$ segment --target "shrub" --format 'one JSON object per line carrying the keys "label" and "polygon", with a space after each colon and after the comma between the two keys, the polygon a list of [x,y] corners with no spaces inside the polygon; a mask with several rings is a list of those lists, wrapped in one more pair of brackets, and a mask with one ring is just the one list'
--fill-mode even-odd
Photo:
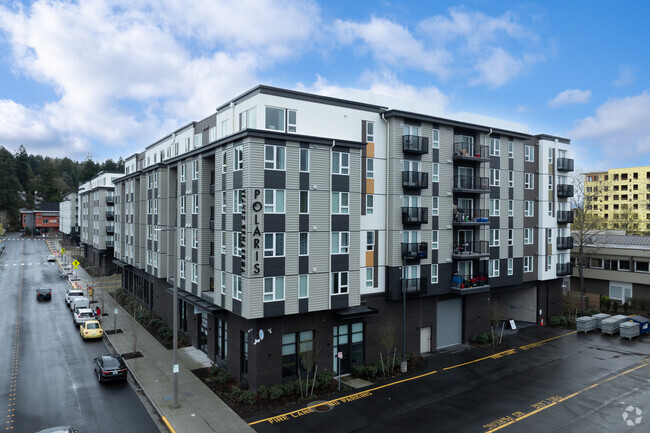
{"label": "shrub", "polygon": [[478,344],[488,344],[491,340],[490,334],[486,332],[481,332],[483,333],[477,333],[470,337],[470,341],[475,343]]}
{"label": "shrub", "polygon": [[611,299],[608,298],[605,303],[606,309],[608,311],[610,310],[611,304]]}
{"label": "shrub", "polygon": [[316,382],[315,387],[319,389],[324,388],[330,385],[331,384],[334,377],[334,372],[332,371],[326,371],[328,370],[321,372],[316,375]]}
{"label": "shrub", "polygon": [[357,365],[352,368],[352,375],[356,377],[363,377],[365,373],[365,366],[361,365]]}
{"label": "shrub", "polygon": [[597,309],[590,309],[589,311],[589,315],[592,316],[595,314],[599,314],[601,312]]}
{"label": "shrub", "polygon": [[219,369],[215,378],[215,380],[217,383],[222,385],[227,383],[230,381],[231,377],[226,371],[220,368]]}
{"label": "shrub", "polygon": [[614,313],[617,313],[619,306],[618,302],[613,302],[612,307]]}
{"label": "shrub", "polygon": [[216,376],[219,372],[221,369],[220,367],[216,365],[212,365],[209,370],[209,374],[212,376]]}
{"label": "shrub", "polygon": [[239,397],[239,402],[251,406],[255,404],[255,393],[252,391],[248,390],[244,390]]}
{"label": "shrub", "polygon": [[286,396],[290,396],[295,395],[300,393],[300,382],[298,381],[290,381],[292,382],[287,382],[283,384],[283,388],[284,388],[283,394]]}
{"label": "shrub", "polygon": [[555,327],[566,327],[571,325],[573,321],[572,318],[567,318],[567,316],[552,316],[550,320],[549,325]]}
{"label": "shrub", "polygon": [[235,401],[241,401],[241,398],[244,392],[241,388],[237,386],[233,386],[231,392],[231,398]]}
{"label": "shrub", "polygon": [[267,400],[269,392],[268,388],[264,385],[262,385],[258,387],[257,394],[262,400]]}
{"label": "shrub", "polygon": [[610,300],[610,298],[609,297],[605,295],[601,295],[600,298],[600,302],[601,306],[606,304],[608,300],[609,302]]}
{"label": "shrub", "polygon": [[282,397],[284,392],[284,388],[282,384],[278,384],[271,386],[269,390],[269,398],[272,400],[276,400]]}
{"label": "shrub", "polygon": [[626,314],[627,314],[629,307],[630,307],[628,303],[626,302],[625,301],[622,305],[622,307],[625,315]]}

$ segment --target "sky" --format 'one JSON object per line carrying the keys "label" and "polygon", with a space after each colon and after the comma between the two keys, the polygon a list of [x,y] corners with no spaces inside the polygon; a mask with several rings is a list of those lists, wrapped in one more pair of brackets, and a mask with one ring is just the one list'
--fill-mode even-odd
{"label": "sky", "polygon": [[198,0],[0,0],[0,145],[13,152],[23,143],[29,153],[82,160],[90,156],[96,161],[129,157],[184,124],[207,117],[221,104],[259,84],[329,95],[347,89],[357,89],[429,103],[442,108],[444,114],[471,112],[527,125],[531,134],[547,134],[569,138],[577,168],[586,171],[650,165],[650,57],[649,2],[590,0],[560,1],[520,1],[470,0],[463,2],[434,1]]}

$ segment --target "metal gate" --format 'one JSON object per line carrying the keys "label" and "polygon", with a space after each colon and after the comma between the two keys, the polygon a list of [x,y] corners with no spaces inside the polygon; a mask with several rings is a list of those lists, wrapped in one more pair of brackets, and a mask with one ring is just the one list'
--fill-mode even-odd
{"label": "metal gate", "polygon": [[462,299],[458,298],[437,302],[437,309],[436,344],[436,348],[438,349],[462,343]]}

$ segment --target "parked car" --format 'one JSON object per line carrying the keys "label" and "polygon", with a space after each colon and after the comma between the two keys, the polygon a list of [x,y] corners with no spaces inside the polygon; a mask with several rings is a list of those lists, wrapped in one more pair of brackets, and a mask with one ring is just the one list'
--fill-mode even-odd
{"label": "parked car", "polygon": [[90,300],[87,298],[83,296],[78,296],[74,297],[71,297],[70,300],[70,305],[69,305],[72,312],[77,308],[89,308],[90,306]]}
{"label": "parked car", "polygon": [[56,261],[56,257],[53,255],[49,255],[48,254],[47,259],[48,262],[52,261]]}
{"label": "parked car", "polygon": [[48,428],[46,429],[35,433],[76,433],[79,431],[69,426],[60,426],[56,427]]}
{"label": "parked car", "polygon": [[73,314],[73,320],[76,326],[80,325],[84,322],[91,320],[95,320],[95,315],[92,309],[88,308],[76,308]]}
{"label": "parked car", "polygon": [[49,288],[40,288],[36,289],[36,297],[37,301],[44,300],[51,300],[51,294],[52,296],[51,289]]}
{"label": "parked car", "polygon": [[116,380],[126,380],[128,370],[125,363],[120,355],[104,355],[94,359],[94,368],[99,382],[101,383],[105,381]]}
{"label": "parked car", "polygon": [[83,291],[79,289],[68,288],[66,292],[65,299],[66,304],[70,305],[70,298],[72,297],[79,296],[83,296]]}
{"label": "parked car", "polygon": [[79,328],[80,330],[80,334],[84,340],[89,339],[97,339],[103,337],[103,330],[99,321],[92,319],[94,320],[88,320],[81,323]]}

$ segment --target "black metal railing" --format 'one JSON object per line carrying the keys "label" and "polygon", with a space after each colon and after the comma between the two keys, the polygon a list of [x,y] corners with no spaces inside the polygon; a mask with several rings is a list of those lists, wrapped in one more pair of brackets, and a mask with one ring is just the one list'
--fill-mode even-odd
{"label": "black metal railing", "polygon": [[107,220],[113,220],[114,218],[114,211],[106,211],[106,216]]}
{"label": "black metal railing", "polygon": [[417,136],[413,135],[402,135],[403,149],[403,153],[420,154],[424,154],[428,153],[429,146],[429,142],[428,137]]}
{"label": "black metal railing", "polygon": [[402,293],[406,292],[406,295],[416,295],[421,294],[426,287],[426,281],[422,278],[417,278],[407,279],[401,278],[402,289]]}
{"label": "black metal railing", "polygon": [[461,159],[488,159],[488,146],[465,142],[458,142],[454,144],[454,158]]}
{"label": "black metal railing", "polygon": [[114,232],[114,226],[112,225],[107,225],[106,228],[106,233],[109,234],[113,234]]}
{"label": "black metal railing", "polygon": [[566,224],[567,223],[573,223],[574,219],[574,216],[572,211],[557,211],[556,214],[557,222]]}
{"label": "black metal railing", "polygon": [[209,222],[209,228],[210,230],[214,230],[214,227],[215,223],[214,219],[210,219]]}
{"label": "black metal railing", "polygon": [[573,197],[574,193],[574,189],[573,185],[563,184],[558,184],[557,187],[557,193],[558,197],[563,197],[567,198],[569,197]]}
{"label": "black metal railing", "polygon": [[570,263],[559,263],[557,264],[556,265],[556,275],[559,276],[565,276],[572,275],[573,271],[573,265]]}
{"label": "black metal railing", "polygon": [[215,195],[215,184],[213,183],[212,182],[209,186],[209,194],[211,195]]}
{"label": "black metal railing", "polygon": [[479,177],[460,175],[462,176],[454,176],[454,189],[458,190],[475,191],[489,191],[489,178],[485,177]]}
{"label": "black metal railing", "polygon": [[489,224],[489,209],[464,209],[460,208],[454,210],[453,221],[455,223],[460,223],[469,225],[472,224]]}
{"label": "black metal railing", "polygon": [[454,242],[452,248],[452,255],[455,257],[468,257],[485,256],[489,255],[489,247],[487,241],[475,241],[471,242]]}
{"label": "black metal railing", "polygon": [[557,237],[556,242],[557,240],[557,248],[558,250],[563,249],[572,249],[573,247],[573,237],[569,236],[565,237]]}
{"label": "black metal railing", "polygon": [[424,189],[428,188],[428,173],[424,172],[412,171],[403,171],[402,174],[403,188]]}
{"label": "black metal railing", "polygon": [[463,289],[468,288],[488,286],[489,284],[488,278],[486,273],[461,274],[455,273],[452,276],[452,288],[458,288]]}
{"label": "black metal railing", "polygon": [[209,257],[209,265],[212,269],[214,266],[214,257],[215,256],[211,255]]}
{"label": "black metal railing", "polygon": [[402,224],[424,224],[428,223],[428,208],[424,207],[402,207]]}
{"label": "black metal railing", "polygon": [[106,204],[114,204],[115,202],[115,200],[114,196],[108,196],[107,194],[106,199]]}
{"label": "black metal railing", "polygon": [[428,246],[426,242],[418,242],[416,243],[402,243],[402,257],[406,259],[422,259],[427,258],[428,254]]}
{"label": "black metal railing", "polygon": [[574,171],[574,160],[569,158],[557,158],[557,170],[560,171],[570,172]]}
{"label": "black metal railing", "polygon": [[114,247],[114,241],[112,240],[106,240],[106,246],[107,248]]}

